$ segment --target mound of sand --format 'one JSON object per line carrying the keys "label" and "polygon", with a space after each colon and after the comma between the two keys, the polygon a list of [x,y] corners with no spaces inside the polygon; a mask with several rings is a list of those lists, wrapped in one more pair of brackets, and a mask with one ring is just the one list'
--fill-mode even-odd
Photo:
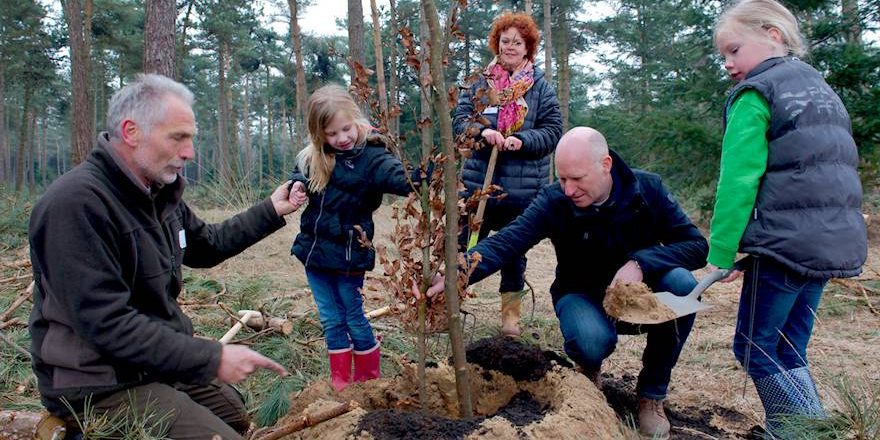
{"label": "mound of sand", "polygon": [[293,397],[291,411],[275,426],[280,426],[341,402],[354,401],[360,408],[286,437],[292,439],[334,438],[361,439],[423,438],[442,439],[583,439],[617,439],[625,437],[625,430],[603,395],[586,377],[569,368],[556,365],[534,380],[518,380],[500,371],[469,363],[472,400],[475,418],[459,419],[454,370],[449,364],[441,363],[436,367],[427,369],[428,413],[419,413],[418,383],[416,367],[412,364],[406,365],[400,375],[352,385],[340,393],[334,392],[326,380],[315,383]]}
{"label": "mound of sand", "polygon": [[603,302],[603,306],[607,314],[616,319],[626,322],[644,324],[658,323],[668,321],[676,318],[675,312],[664,304],[659,302],[648,286],[641,282],[633,283],[623,282],[608,288]]}

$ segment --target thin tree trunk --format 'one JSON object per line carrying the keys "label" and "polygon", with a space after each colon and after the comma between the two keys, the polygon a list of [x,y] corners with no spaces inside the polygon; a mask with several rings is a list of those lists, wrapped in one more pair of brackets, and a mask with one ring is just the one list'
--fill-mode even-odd
{"label": "thin tree trunk", "polygon": [[[550,0],[543,0],[543,12],[544,16],[543,23],[543,28],[544,52],[545,56],[544,79],[552,83],[552,56],[553,52],[552,37],[552,17],[551,4]],[[549,182],[553,183],[554,177],[554,168],[555,153],[551,153],[550,158],[549,177],[548,175]]]}
{"label": "thin tree trunk", "polygon": [[397,36],[399,28],[398,16],[395,0],[389,0],[390,10],[390,22],[392,26],[392,36],[390,44],[389,65],[391,71],[389,77],[389,97],[390,101],[389,108],[389,135],[395,143],[399,143],[400,117],[399,84],[398,86],[398,64],[399,60],[398,53]]}
{"label": "thin tree trunk", "polygon": [[179,81],[182,76],[182,71],[183,61],[188,51],[187,46],[187,31],[190,25],[193,6],[196,0],[188,0],[185,14],[182,21],[180,37],[177,47],[178,49],[178,53],[176,59],[180,61],[176,63],[175,74],[175,79]]}
{"label": "thin tree trunk", "polygon": [[[357,76],[357,70],[354,64],[365,65],[365,56],[363,10],[361,0],[348,0],[348,26],[349,48],[349,56],[351,84],[356,86]],[[369,115],[369,107],[365,101],[360,105],[365,115]]]}
{"label": "thin tree trunk", "polygon": [[23,105],[21,109],[18,142],[18,147],[15,159],[15,188],[16,192],[20,191],[25,183],[27,167],[26,162],[28,155],[28,150],[30,147],[30,132],[31,134],[29,119],[31,97],[33,92],[29,84],[26,84],[23,94]]}
{"label": "thin tree trunk", "polygon": [[380,116],[380,127],[387,131],[388,129],[388,108],[384,68],[384,63],[381,38],[381,27],[376,0],[370,0],[373,26],[373,45],[375,62],[378,93],[377,97],[379,106]]}
{"label": "thin tree trunk", "polygon": [[47,134],[47,117],[44,112],[40,119],[40,132],[41,136],[39,152],[40,151],[39,159],[40,158],[39,164],[40,176],[40,185],[45,186],[47,179],[48,157]]}
{"label": "thin tree trunk", "polygon": [[5,67],[0,65],[0,182],[6,182],[11,176],[10,172],[9,151],[7,136],[7,124],[5,98]]}
{"label": "thin tree trunk", "polygon": [[249,105],[250,101],[250,75],[245,73],[245,81],[243,107],[242,113],[243,115],[242,122],[243,138],[243,142],[245,161],[245,171],[246,175],[250,175],[254,169],[254,159],[250,121],[250,109]]}
{"label": "thin tree trunk", "polygon": [[533,7],[533,2],[530,0],[525,0],[524,5],[524,12],[529,15],[532,15]]}
{"label": "thin tree trunk", "polygon": [[232,155],[230,149],[231,140],[229,135],[231,131],[230,127],[231,113],[230,108],[227,75],[230,63],[230,57],[228,45],[224,42],[220,42],[218,50],[218,142],[216,156],[220,182],[231,184],[234,179],[232,173]]}
{"label": "thin tree trunk", "polygon": [[[422,161],[429,160],[433,146],[433,134],[431,120],[431,109],[430,92],[431,88],[430,73],[430,37],[424,9],[420,8],[420,36],[421,48],[419,56],[420,66],[419,73],[420,95],[420,106],[421,110],[419,127],[421,136],[421,147]],[[421,413],[427,413],[429,406],[426,373],[427,351],[426,317],[427,313],[427,298],[423,296],[419,299],[418,320],[418,344],[419,354],[418,365],[419,395]],[[422,250],[422,291],[426,292],[433,276],[430,260],[431,250],[426,239],[426,246]],[[426,224],[431,224],[430,191],[427,182],[420,187],[420,196],[423,215],[427,216]],[[430,230],[425,232],[430,235]]]}
{"label": "thin tree trunk", "polygon": [[860,45],[862,40],[861,36],[862,32],[862,29],[860,21],[858,1],[856,0],[841,0],[842,12],[842,16],[845,29],[845,39],[848,44],[855,45]]}
{"label": "thin tree trunk", "polygon": [[290,140],[286,138],[288,132],[287,127],[287,105],[281,105],[280,136],[280,140],[282,164],[282,175],[286,175],[289,171],[288,166],[288,159]]}
{"label": "thin tree trunk", "polygon": [[567,132],[569,128],[570,78],[568,29],[567,26],[567,11],[562,10],[560,20],[561,25],[558,28],[562,33],[561,37],[557,39],[558,45],[556,52],[557,57],[558,87],[557,87],[563,126],[563,132]]}
{"label": "thin tree trunk", "polygon": [[270,71],[267,64],[265,71],[266,87],[266,93],[265,97],[266,101],[267,127],[267,145],[266,149],[267,161],[267,176],[269,181],[274,181],[275,175],[273,131],[273,105],[270,90]]}
{"label": "thin tree trunk", "polygon": [[443,62],[446,38],[440,27],[438,11],[433,0],[423,0],[421,3],[431,36],[431,71],[435,93],[433,94],[434,114],[439,121],[440,138],[447,160],[443,162],[446,230],[445,237],[445,266],[446,270],[445,291],[450,338],[452,347],[456,386],[459,402],[459,417],[468,418],[473,416],[468,370],[464,348],[463,333],[459,305],[457,248],[458,250],[458,231],[456,226],[459,222],[458,207],[458,178],[454,159],[456,150],[453,140],[450,112]]}
{"label": "thin tree trunk", "polygon": [[72,106],[73,132],[71,138],[71,160],[74,165],[83,161],[90,150],[94,139],[94,113],[91,96],[90,77],[90,63],[91,27],[93,4],[91,0],[63,0],[64,15],[67,20],[71,54],[71,81],[73,101]]}
{"label": "thin tree trunk", "polygon": [[146,0],[144,39],[143,70],[147,73],[156,73],[171,78],[175,76],[175,28],[177,13],[175,0]]}
{"label": "thin tree trunk", "polygon": [[295,86],[296,100],[295,113],[297,141],[296,144],[296,152],[300,151],[305,145],[305,119],[304,114],[306,107],[306,99],[308,92],[305,78],[303,56],[301,32],[298,20],[298,9],[297,0],[288,0],[288,4],[290,9],[290,30],[295,58]]}
{"label": "thin tree trunk", "polygon": [[35,110],[30,110],[28,117],[28,121],[30,133],[32,137],[32,140],[28,149],[28,162],[27,169],[28,189],[30,192],[34,192],[36,185],[37,162],[39,158],[40,145],[39,147],[40,137],[37,128],[37,119]]}

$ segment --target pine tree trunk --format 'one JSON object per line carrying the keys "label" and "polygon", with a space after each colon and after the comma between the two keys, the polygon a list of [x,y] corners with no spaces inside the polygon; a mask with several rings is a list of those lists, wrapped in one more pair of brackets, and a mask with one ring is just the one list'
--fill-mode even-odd
{"label": "pine tree trunk", "polygon": [[533,2],[530,0],[525,0],[524,5],[524,12],[529,15],[532,15],[533,7]]}
{"label": "pine tree trunk", "polygon": [[267,162],[266,175],[269,181],[274,181],[275,177],[274,152],[273,125],[273,105],[270,90],[270,70],[268,64],[265,69],[266,91],[265,100],[267,119],[266,127],[267,125],[266,160]]}
{"label": "pine tree trunk", "polygon": [[860,45],[862,40],[861,36],[862,30],[859,14],[858,0],[841,0],[842,13],[842,17],[845,29],[845,39],[848,44],[855,45]]}
{"label": "pine tree trunk", "polygon": [[39,150],[40,154],[39,168],[40,172],[40,183],[43,187],[47,182],[48,155],[47,136],[47,117],[44,113],[40,119],[40,146]]}
{"label": "pine tree trunk", "polygon": [[390,10],[390,22],[392,26],[392,40],[390,45],[389,62],[389,66],[391,71],[389,75],[389,96],[390,102],[389,106],[390,110],[389,127],[389,134],[395,143],[399,143],[400,117],[400,108],[398,79],[399,59],[398,55],[397,34],[400,27],[398,21],[398,17],[395,0],[389,0]]}
{"label": "pine tree trunk", "polygon": [[182,22],[179,42],[177,44],[177,50],[178,50],[176,59],[180,62],[175,62],[175,79],[179,81],[182,76],[182,67],[185,56],[188,52],[187,43],[187,31],[191,22],[192,11],[195,0],[188,0],[185,13]]}
{"label": "pine tree trunk", "polygon": [[[349,56],[351,83],[352,85],[356,85],[357,71],[354,64],[365,66],[365,55],[363,11],[361,0],[348,0],[348,26],[349,48]],[[365,115],[370,115],[368,103],[365,102],[360,105]]]}
{"label": "pine tree trunk", "polygon": [[145,17],[143,71],[147,73],[156,73],[171,78],[175,76],[175,29],[177,13],[175,0],[147,0],[145,7]]}
{"label": "pine tree trunk", "polygon": [[244,96],[242,113],[243,115],[242,122],[244,157],[244,175],[252,175],[251,173],[254,169],[254,159],[251,130],[250,125],[250,110],[249,106],[250,100],[250,74],[245,74],[245,79]]}
{"label": "pine tree trunk", "polygon": [[449,329],[449,336],[451,341],[457,392],[459,400],[459,417],[464,418],[471,418],[473,413],[467,364],[464,348],[463,333],[459,305],[457,248],[458,250],[458,226],[459,218],[457,205],[458,201],[458,178],[454,159],[456,150],[453,139],[452,124],[443,63],[446,47],[446,37],[440,27],[438,11],[433,0],[423,0],[421,3],[431,36],[430,65],[435,93],[433,94],[434,114],[439,123],[441,144],[448,159],[443,162],[446,231],[445,236],[445,265],[447,277],[445,279],[445,292]]}
{"label": "pine tree trunk", "polygon": [[227,47],[225,43],[220,43],[217,51],[218,57],[218,128],[217,133],[218,141],[215,155],[217,160],[216,166],[220,182],[226,182],[229,175],[228,133],[229,113],[229,105],[226,90],[228,86],[226,77],[228,60]]}
{"label": "pine tree trunk", "polygon": [[26,161],[29,155],[28,151],[30,148],[30,132],[31,134],[29,119],[31,97],[33,92],[31,88],[30,83],[26,83],[23,93],[23,104],[21,109],[18,142],[18,147],[15,159],[15,189],[18,193],[25,184],[27,168]]}
{"label": "pine tree trunk", "polygon": [[569,32],[567,21],[568,11],[562,11],[560,19],[561,24],[557,29],[563,34],[555,40],[558,42],[556,50],[556,56],[558,79],[558,95],[563,126],[563,133],[568,131],[569,127],[570,82],[569,47]]}
{"label": "pine tree trunk", "polygon": [[298,6],[296,0],[288,0],[288,4],[290,9],[290,30],[295,58],[295,82],[296,104],[295,110],[296,130],[296,137],[297,139],[295,152],[299,152],[305,145],[306,138],[305,120],[304,111],[305,113],[308,91],[305,78],[303,56],[301,32],[298,19]]}
{"label": "pine tree trunk", "polygon": [[[543,0],[543,12],[544,16],[543,23],[543,30],[544,52],[545,56],[544,65],[544,78],[552,84],[552,56],[553,52],[552,35],[552,17],[551,4],[550,0]],[[550,184],[554,179],[554,168],[555,153],[551,153],[550,158],[549,176],[548,177]]]}
{"label": "pine tree trunk", "polygon": [[0,66],[0,182],[7,182],[11,176],[10,171],[9,154],[10,150],[8,146],[7,133],[7,124],[5,98],[5,66]]}
{"label": "pine tree trunk", "polygon": [[378,9],[376,5],[376,0],[370,0],[373,26],[373,42],[374,56],[376,64],[375,67],[378,92],[377,97],[379,106],[380,116],[379,120],[380,128],[386,131],[388,130],[388,108],[384,67],[384,63],[381,38],[381,26],[378,13]]}
{"label": "pine tree trunk", "polygon": [[39,147],[40,137],[37,128],[36,110],[31,110],[28,115],[28,121],[30,133],[32,140],[28,149],[27,150],[28,155],[27,172],[28,188],[31,193],[36,189],[36,176]]}
{"label": "pine tree trunk", "polygon": [[90,150],[95,139],[94,130],[94,111],[91,97],[90,76],[90,57],[92,12],[93,6],[92,0],[68,0],[62,0],[64,13],[68,26],[71,56],[71,83],[73,100],[72,105],[73,132],[71,138],[71,159],[73,166],[83,161]]}

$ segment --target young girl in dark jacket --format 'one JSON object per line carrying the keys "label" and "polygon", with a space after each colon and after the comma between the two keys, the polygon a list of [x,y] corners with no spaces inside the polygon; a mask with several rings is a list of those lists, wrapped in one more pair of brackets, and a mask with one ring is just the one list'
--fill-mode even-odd
{"label": "young girl in dark jacket", "polygon": [[362,233],[371,241],[374,235],[373,212],[378,209],[385,193],[405,195],[412,191],[402,163],[388,151],[382,136],[370,134],[371,127],[354,100],[345,89],[337,85],[328,85],[316,90],[309,99],[307,121],[311,144],[297,155],[297,166],[292,177],[294,191],[308,192],[309,204],[302,214],[300,232],[295,239],[291,252],[304,264],[307,278],[315,300],[327,343],[332,385],[339,392],[353,381],[364,381],[380,377],[380,355],[379,344],[364,314],[361,293],[365,272],[374,268],[375,253],[372,247],[362,244]]}

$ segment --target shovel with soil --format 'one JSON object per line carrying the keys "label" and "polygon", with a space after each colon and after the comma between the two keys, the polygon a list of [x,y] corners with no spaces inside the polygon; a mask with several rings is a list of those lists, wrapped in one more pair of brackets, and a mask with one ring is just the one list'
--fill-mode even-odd
{"label": "shovel with soil", "polygon": [[670,292],[653,292],[643,283],[618,283],[614,288],[607,288],[603,306],[609,316],[622,321],[637,324],[656,324],[676,319],[680,317],[706,310],[712,306],[699,301],[699,297],[706,289],[717,281],[729,275],[730,270],[715,270],[704,277],[688,295],[678,296]]}

